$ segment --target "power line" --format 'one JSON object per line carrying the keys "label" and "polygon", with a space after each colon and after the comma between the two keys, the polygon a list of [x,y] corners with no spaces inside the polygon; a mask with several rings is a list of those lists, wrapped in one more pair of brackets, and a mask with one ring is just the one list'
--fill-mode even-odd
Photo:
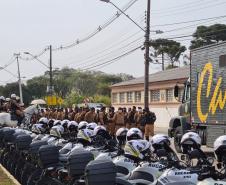
{"label": "power line", "polygon": [[[124,46],[120,48],[115,50],[114,52],[117,52],[119,49],[120,54],[121,53],[126,51],[121,50],[125,48],[127,52],[128,49],[129,49],[130,51],[131,47],[134,47],[134,44],[136,47],[139,43],[139,45],[143,42],[140,42],[140,38],[139,38],[135,40],[130,43],[126,46]],[[82,67],[86,67],[94,65],[105,60],[108,60],[109,57],[103,58],[100,57],[100,59],[95,61],[92,61],[92,63],[84,66]],[[130,48],[127,48],[130,44],[131,46]],[[112,54],[112,52],[110,53],[107,55]],[[117,53],[116,57],[118,55]],[[82,63],[85,64],[87,63]]]}
{"label": "power line", "polygon": [[226,15],[221,15],[223,16],[212,17],[201,19],[192,20],[188,21],[178,22],[166,24],[162,24],[152,25],[152,27],[160,27],[169,26],[183,24],[197,22],[208,20],[214,19],[218,19],[225,18],[226,16]]}
{"label": "power line", "polygon": [[[128,47],[129,46],[134,43],[141,40],[142,38],[143,40],[143,36],[138,38],[137,38],[134,40],[130,42],[125,44],[125,45],[121,47],[111,51],[105,54],[98,57],[91,57],[91,59],[80,62],[81,63],[75,66],[81,66],[81,65],[89,63],[89,61],[98,60],[96,61],[100,61],[104,60],[100,58],[102,58],[109,55],[113,53],[121,50]],[[95,61],[94,63],[96,63]]]}
{"label": "power line", "polygon": [[[143,32],[139,29],[137,32],[133,33],[130,37],[129,31],[131,31],[131,28],[127,26],[123,26],[122,29],[118,30],[118,31],[117,35],[111,37],[111,39],[105,39],[104,42],[98,42],[98,45],[95,47],[84,52],[79,52],[79,55],[76,55],[76,58],[78,58],[81,56],[83,57],[77,61],[73,60],[75,59],[75,56],[69,58],[63,59],[69,61],[69,62],[63,65],[70,65],[75,63],[81,63],[78,61],[89,60],[90,60],[90,58],[105,52],[116,46],[117,46],[133,37],[141,32]],[[136,16],[135,20],[139,22],[141,22],[140,20],[141,18],[145,18],[145,14],[142,10],[142,14],[139,14],[139,16]],[[106,43],[108,44],[104,50],[103,48],[103,44],[107,44]],[[89,56],[87,56],[87,53],[94,53]],[[59,59],[55,61],[59,61],[61,59]],[[126,38],[123,37],[127,36],[126,37]],[[82,56],[86,55],[85,56],[85,57]],[[123,39],[122,41],[120,40]],[[84,51],[83,49],[82,51]]]}
{"label": "power line", "polygon": [[[100,65],[102,66],[104,62],[99,64],[97,63],[106,59],[102,59],[100,60],[96,60],[98,61],[94,62],[91,64],[84,66],[85,69],[90,69],[94,67],[94,66],[98,66]],[[165,39],[169,40],[178,39],[185,38],[193,36],[194,35],[190,34],[188,35],[184,35],[176,36],[165,38]],[[223,31],[226,29],[221,29],[223,30],[219,30],[214,32],[207,32],[207,35],[208,33],[207,37],[211,34],[217,33],[221,31]],[[178,40],[178,42],[187,40],[191,40],[189,39],[185,39],[181,40]],[[119,49],[121,49],[120,47]]]}
{"label": "power line", "polygon": [[15,60],[14,56],[12,57],[11,58],[8,63],[1,67],[0,66],[0,71],[3,70],[15,62]]}
{"label": "power line", "polygon": [[[163,9],[158,11],[158,12],[153,10],[152,12],[154,12],[151,14],[156,15],[163,15],[171,13],[174,13],[178,11],[178,12],[190,10],[190,9],[195,7],[195,8],[199,7],[203,7],[203,5],[211,5],[212,7],[212,4],[217,2],[218,1],[222,1],[220,0],[215,0],[215,2],[214,2],[211,0],[206,1],[204,0],[199,0],[199,2],[188,4],[190,5],[184,6],[178,6],[178,8],[170,9]],[[206,2],[203,2],[204,1]]]}
{"label": "power line", "polygon": [[141,46],[137,47],[119,56],[107,61],[100,64],[94,65],[94,66],[82,69],[83,70],[90,70],[90,69],[105,65],[106,64],[110,64],[122,58],[123,57],[124,57],[128,55],[141,48]]}
{"label": "power line", "polygon": [[215,19],[211,20],[208,20],[204,22],[202,22],[198,24],[194,24],[186,26],[173,29],[164,31],[164,33],[172,32],[175,31],[182,30],[188,28],[196,27],[202,25],[202,24],[214,21],[218,20],[219,19]]}
{"label": "power line", "polygon": [[[117,57],[116,57],[113,59],[102,63],[97,65],[95,65],[91,67],[84,69],[87,70],[100,66],[105,66],[105,63],[107,66],[107,64],[109,65],[115,61],[116,60],[120,59],[122,55],[123,57],[124,55],[125,54],[121,55]],[[182,36],[175,37],[169,38],[165,38],[169,40],[171,39],[184,38],[192,36],[193,35],[186,35]],[[211,34],[220,32],[226,30],[226,29],[222,29],[214,32],[206,32],[208,33],[207,37],[211,35],[208,34],[212,33]],[[138,47],[134,49],[136,50],[142,47],[143,46],[140,46]],[[124,54],[130,53],[130,51],[126,53]],[[165,43],[164,41],[163,43]],[[132,49],[131,51],[133,51]]]}
{"label": "power line", "polygon": [[[80,63],[78,64],[83,63],[86,61],[86,62],[94,60],[92,59],[95,58],[93,59],[98,59],[104,56],[99,57],[96,57],[96,55],[98,55],[106,51],[107,51],[112,48],[116,45],[118,45],[123,42],[129,39],[138,33],[142,31],[139,31],[137,32],[136,33],[132,35],[120,42],[112,45],[112,46],[99,52],[94,54],[95,56],[90,56],[86,58],[86,59],[79,62]],[[204,21],[204,20],[209,21],[207,22],[213,21],[217,19],[225,18],[226,16],[226,15],[224,15],[220,16],[214,17],[202,19],[183,22],[172,23],[171,25],[176,24],[188,23],[193,22]],[[187,28],[192,27],[197,25],[196,23],[195,25],[191,25],[184,27],[179,28],[171,30],[165,31],[163,32],[165,33],[174,31]],[[71,63],[67,65],[73,64]],[[79,66],[81,65],[77,65],[75,66]],[[206,22],[202,22],[204,23]],[[162,24],[161,26],[163,26]],[[107,55],[103,55],[105,56]]]}
{"label": "power line", "polygon": [[[98,26],[97,30],[96,30],[90,34],[85,37],[81,39],[77,39],[77,41],[71,44],[65,45],[66,46],[61,45],[61,46],[54,49],[52,50],[55,51],[66,49],[68,49],[75,46],[88,40],[95,36],[95,35],[103,30],[116,20],[118,18],[119,18],[122,13],[121,12],[117,12],[115,15],[108,19],[105,23],[100,26]],[[22,60],[33,60],[43,55],[49,48],[45,48],[38,54],[34,55],[34,57],[30,58],[23,58],[21,57]],[[134,3],[138,1],[139,0],[131,0],[130,2],[125,5],[122,9],[124,11],[128,10]]]}
{"label": "power line", "polygon": [[[92,57],[91,55],[87,57],[86,58],[81,60],[75,63],[81,64],[79,63],[83,63],[84,60],[88,60],[88,61],[97,56],[98,55],[99,55],[105,52],[110,50],[116,46],[120,45],[130,39],[135,36],[141,32],[141,30],[137,31],[139,32],[136,32],[122,40],[123,41],[118,41],[114,42],[106,48],[96,53],[92,54]],[[65,65],[70,65],[76,62],[72,62]],[[124,35],[128,35],[128,31],[127,33]]]}
{"label": "power line", "polygon": [[[70,44],[63,46],[62,44],[61,46],[54,49],[52,50],[55,51],[60,50],[67,49],[71,48],[86,41],[90,39],[100,32],[106,28],[111,24],[118,18],[122,15],[122,12],[117,12],[116,14],[109,19],[103,24],[99,26],[98,27],[95,31],[84,37],[85,38],[78,39],[74,42]],[[131,0],[130,2],[126,4],[127,5],[123,7],[122,10],[124,12],[130,8],[136,1],[137,3],[137,0]]]}
{"label": "power line", "polygon": [[[150,11],[154,12],[158,12],[166,10],[176,9],[186,7],[190,5],[194,5],[192,6],[197,5],[197,0],[194,0],[194,1],[187,3],[183,3],[185,4],[175,6],[169,7],[162,9],[155,9],[157,10],[153,9]],[[198,4],[200,4],[200,1],[206,1],[204,0],[199,0]]]}
{"label": "power line", "polygon": [[222,3],[213,4],[211,5],[198,8],[194,8],[192,9],[179,11],[175,13],[171,13],[165,14],[162,13],[161,15],[158,15],[158,18],[163,18],[168,16],[172,16],[184,13],[191,12],[192,10],[192,12],[196,11],[200,11],[204,9],[210,8],[211,6],[211,8],[221,5],[226,4],[226,2],[220,2]]}

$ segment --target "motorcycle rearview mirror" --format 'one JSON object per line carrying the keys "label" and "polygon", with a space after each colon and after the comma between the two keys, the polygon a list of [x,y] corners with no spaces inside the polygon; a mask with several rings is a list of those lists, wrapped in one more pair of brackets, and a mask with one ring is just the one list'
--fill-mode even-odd
{"label": "motorcycle rearview mirror", "polygon": [[181,155],[181,159],[182,161],[186,160],[186,156],[185,155]]}
{"label": "motorcycle rearview mirror", "polygon": [[222,164],[221,163],[217,163],[217,168],[220,169],[222,168]]}
{"label": "motorcycle rearview mirror", "polygon": [[214,158],[212,157],[208,157],[207,159],[210,164],[213,165],[214,163]]}
{"label": "motorcycle rearview mirror", "polygon": [[176,84],[174,88],[174,97],[177,98],[179,97],[179,86]]}

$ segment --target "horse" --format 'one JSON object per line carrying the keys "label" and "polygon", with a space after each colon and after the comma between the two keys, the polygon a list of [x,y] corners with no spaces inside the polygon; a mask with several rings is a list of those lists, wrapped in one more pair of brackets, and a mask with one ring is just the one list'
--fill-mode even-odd
{"label": "horse", "polygon": [[[16,120],[11,120],[11,114],[6,112],[2,112],[1,114],[0,112],[0,126],[15,127],[19,126],[18,125],[18,121]],[[39,109],[38,105],[32,105],[28,107],[24,110],[24,116],[25,116],[22,122],[23,122],[23,125],[28,125],[30,122],[30,120],[33,114],[38,114],[39,110]]]}

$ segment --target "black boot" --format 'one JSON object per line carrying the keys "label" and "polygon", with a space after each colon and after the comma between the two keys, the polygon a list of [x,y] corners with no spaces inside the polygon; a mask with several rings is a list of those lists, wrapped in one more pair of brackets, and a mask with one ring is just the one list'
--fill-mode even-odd
{"label": "black boot", "polygon": [[145,138],[148,142],[149,140],[149,136],[145,136]]}

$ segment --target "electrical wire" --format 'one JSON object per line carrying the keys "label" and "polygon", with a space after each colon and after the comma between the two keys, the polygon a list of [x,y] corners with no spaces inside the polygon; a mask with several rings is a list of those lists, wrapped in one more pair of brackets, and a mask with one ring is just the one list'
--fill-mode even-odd
{"label": "electrical wire", "polygon": [[[127,45],[129,46],[124,46],[118,49],[117,48],[114,52],[116,53],[112,53],[114,57],[121,54],[122,52],[126,52],[135,46],[137,46],[141,44],[143,42],[140,42],[140,38],[137,39],[133,41],[129,44]],[[109,60],[109,57],[104,57],[106,58],[101,58],[98,60],[94,61],[93,60],[91,64],[87,64],[86,62],[82,63],[86,65],[82,67],[86,67],[85,68],[99,63],[100,62],[107,60]],[[122,49],[126,49],[127,50],[122,50]],[[130,46],[129,48],[127,47]],[[119,54],[118,52],[119,49]]]}
{"label": "electrical wire", "polygon": [[[167,33],[176,31],[185,29],[190,28],[191,28],[203,25],[203,24],[218,20],[220,19],[214,19],[212,20],[208,20],[204,22],[202,22],[198,24],[194,24],[186,26],[173,29],[164,31],[164,33]],[[226,17],[225,15],[224,19]]]}
{"label": "electrical wire", "polygon": [[[168,38],[164,38],[168,40],[174,39],[178,39],[187,37],[191,37],[192,35],[193,34],[189,35],[185,35]],[[98,62],[104,60],[102,59],[103,60],[99,60],[95,62],[92,62],[94,63],[87,65],[89,66],[97,63]],[[223,30],[219,30],[216,32],[212,32],[213,33],[218,33],[220,31],[225,31]],[[124,47],[117,49],[119,50],[125,47],[123,46]],[[211,34],[211,32],[208,32],[207,34]],[[84,62],[84,64],[88,64],[86,62],[88,61]],[[134,41],[136,41],[140,39],[142,38],[140,38],[136,40]],[[178,41],[182,41],[184,40],[180,40]],[[110,54],[109,52],[107,55]],[[133,40],[132,44],[134,42]],[[189,39],[184,39],[187,40]],[[86,65],[85,67],[87,67]]]}
{"label": "electrical wire", "polygon": [[[205,20],[208,22],[211,21],[213,21],[217,19],[225,18],[226,16],[226,15],[221,16],[202,19],[189,21],[184,22],[174,23],[172,24],[178,24],[191,22],[195,22]],[[96,58],[93,57],[95,57],[100,54],[106,51],[107,51],[113,47],[110,47],[100,52],[96,53],[95,56],[92,56],[87,57],[88,60],[85,60],[86,62],[91,61],[94,59],[92,58],[96,59]],[[171,30],[165,31],[163,32],[165,33],[174,31],[187,28],[197,26],[197,24],[193,25],[191,25],[184,27],[179,28]],[[138,32],[137,32],[133,35],[136,35],[138,33],[142,31],[140,31]],[[84,62],[83,60],[78,63],[81,64],[79,63],[84,63]],[[132,34],[132,36],[125,39],[126,40],[132,37],[133,36]],[[112,46],[114,46],[119,44],[121,43],[117,43]],[[98,59],[102,57],[97,57],[97,58]],[[178,40],[181,41],[185,41],[183,40]],[[69,63],[69,65],[71,64],[73,63]],[[75,66],[79,66],[81,65],[77,65]],[[121,41],[124,42],[124,41],[125,40]],[[206,23],[206,22],[202,22],[205,23]],[[188,40],[190,39],[185,39]]]}
{"label": "electrical wire", "polygon": [[137,47],[123,54],[112,59],[107,61],[100,64],[95,65],[91,67],[81,69],[84,70],[89,70],[97,67],[102,66],[106,64],[110,65],[111,64],[116,61],[132,53],[141,48],[141,46]]}
{"label": "electrical wire", "polygon": [[[141,40],[142,38],[143,40],[143,36],[138,38],[137,38],[134,40],[128,43],[127,43],[121,47],[116,49],[104,54],[104,55],[97,57],[93,58],[95,57],[91,57],[90,59],[84,61],[80,61],[79,64],[76,65],[76,67],[81,66],[81,65],[89,63],[91,60],[93,63],[93,60],[97,60],[101,61],[100,59],[104,57],[108,56],[116,52],[128,47],[129,46],[134,43]],[[103,53],[102,51],[101,53]]]}
{"label": "electrical wire", "polygon": [[216,7],[221,5],[226,4],[226,2],[222,2],[220,3],[214,4],[198,8],[197,7],[193,9],[179,11],[175,13],[164,14],[158,15],[158,19],[163,18],[169,16],[173,16],[186,13],[189,12],[200,11],[204,9],[207,9],[211,7],[211,8]]}
{"label": "electrical wire", "polygon": [[[186,11],[187,11],[193,8],[199,8],[199,9],[203,7],[203,5],[207,5],[210,6],[208,5],[212,6],[212,4],[223,0],[214,0],[216,1],[208,0],[209,1],[203,0],[199,0],[199,2],[194,3],[196,4],[192,4],[185,6],[179,6],[178,8],[172,9],[164,9],[157,11],[159,12],[152,10],[153,13],[151,14],[156,15],[163,15],[177,12]],[[206,2],[203,2],[204,1]]]}
{"label": "electrical wire", "polygon": [[18,78],[15,74],[5,68],[2,69],[11,75],[16,78]]}
{"label": "electrical wire", "polygon": [[[87,57],[86,58],[81,60],[81,61],[76,62],[76,64],[83,63],[84,60],[91,60],[91,59],[96,57],[96,56],[101,54],[112,49],[113,48],[119,45],[120,45],[133,37],[142,32],[140,29],[139,31],[138,31],[127,37],[121,41],[118,41],[114,42],[106,48],[102,50],[97,52],[98,53],[94,53],[91,57],[91,55]],[[74,61],[72,62],[71,62],[65,65],[70,65],[75,63],[75,61]],[[122,36],[128,35],[128,31],[127,33],[124,33],[126,34]]]}
{"label": "electrical wire", "polygon": [[[123,55],[121,55],[117,57],[113,58],[115,59],[109,60],[100,64],[95,65],[91,67],[83,69],[84,70],[89,70],[99,66],[104,67],[107,65],[109,65],[115,61],[116,60],[120,59],[121,57],[121,56],[125,56]],[[222,29],[214,32],[207,32],[206,37],[210,36],[211,38],[211,34],[220,32],[226,30],[226,29]],[[166,39],[170,39],[183,38],[193,36],[191,35],[185,35],[183,36],[174,37],[170,38],[166,38]],[[136,50],[142,47],[143,46],[138,46],[140,47],[136,48]],[[165,43],[167,42],[162,42]]]}
{"label": "electrical wire", "polygon": [[225,18],[226,18],[226,15],[221,15],[223,16],[212,17],[201,19],[199,19],[187,21],[178,22],[166,24],[160,24],[152,25],[152,27],[161,27],[170,26],[184,24],[190,23],[203,21],[208,20],[216,19],[220,18],[218,19]]}
{"label": "electrical wire", "polygon": [[118,12],[113,16],[109,19],[103,24],[99,26],[98,27],[95,31],[84,37],[85,38],[78,39],[74,42],[70,44],[63,46],[65,45],[61,45],[61,46],[54,49],[52,50],[55,51],[66,49],[68,49],[73,47],[86,41],[90,39],[100,32],[106,28],[122,15],[122,12],[123,12],[127,11],[132,5],[138,1],[139,0],[131,0],[130,2],[126,4],[127,5],[123,7],[121,12]]}
{"label": "electrical wire", "polygon": [[[132,29],[126,27],[127,28],[126,31],[125,28],[121,31],[120,30],[120,35],[117,36],[117,39],[112,40],[114,41],[108,41],[110,40],[103,42],[106,43],[111,43],[107,48],[103,49],[103,44],[99,44],[101,43],[98,44],[102,46],[101,47],[100,49],[97,48],[95,46],[95,50],[97,50],[98,49],[98,52],[94,53],[90,56],[86,56],[88,52],[89,54],[90,52],[88,51],[86,51],[85,54],[86,57],[83,59],[81,59],[82,63],[84,60],[89,60],[94,57],[95,57],[100,54],[110,50],[111,49],[123,43],[133,37],[142,32],[143,34],[142,30],[140,30],[136,32],[131,35],[130,36],[128,32]],[[143,13],[136,18],[134,19],[137,20],[141,18],[141,17],[145,17],[144,13]],[[63,65],[71,65],[75,63],[75,61],[73,60],[73,61],[66,64]],[[122,32],[124,30],[125,30],[125,32],[123,35]],[[120,40],[123,38],[125,38],[122,41]],[[69,60],[72,59],[72,57],[71,56]],[[77,56],[76,56],[77,59],[79,57]],[[76,63],[80,63],[81,62],[76,62]],[[126,38],[123,37],[127,36]],[[73,57],[74,60],[75,57],[74,57]],[[90,51],[92,52],[93,50]],[[68,60],[67,58],[66,60]]]}
{"label": "electrical wire", "polygon": [[14,56],[12,57],[11,58],[8,63],[1,67],[0,70],[0,71],[3,70],[15,62],[16,58]]}
{"label": "electrical wire", "polygon": [[[195,0],[193,1],[188,3],[180,4],[182,5],[173,6],[162,9],[152,9],[151,11],[155,12],[159,12],[166,11],[168,10],[181,8],[186,7],[190,5],[195,6],[193,5],[197,5],[197,0]],[[200,4],[201,1],[206,1],[204,0],[199,0],[198,4]]]}

